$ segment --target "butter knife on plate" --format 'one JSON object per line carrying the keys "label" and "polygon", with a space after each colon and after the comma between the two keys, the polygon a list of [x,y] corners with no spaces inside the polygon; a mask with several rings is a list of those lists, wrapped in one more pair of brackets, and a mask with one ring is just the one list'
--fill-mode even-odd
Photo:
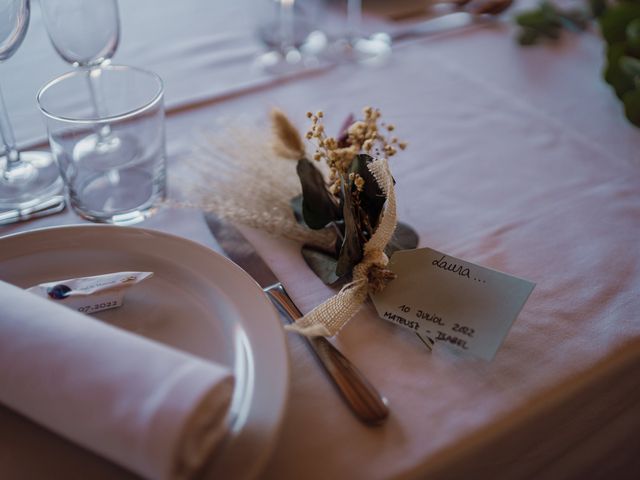
{"label": "butter knife on plate", "polygon": [[[369,425],[377,425],[383,422],[389,415],[388,403],[355,366],[337,350],[335,346],[324,337],[304,337],[308,343],[319,362],[323,366],[333,383],[352,412],[363,422]],[[228,222],[223,222],[213,214],[205,213],[205,220],[210,230],[227,256],[254,278],[287,321],[293,323],[303,315],[291,299],[282,284],[249,242],[237,228]]]}

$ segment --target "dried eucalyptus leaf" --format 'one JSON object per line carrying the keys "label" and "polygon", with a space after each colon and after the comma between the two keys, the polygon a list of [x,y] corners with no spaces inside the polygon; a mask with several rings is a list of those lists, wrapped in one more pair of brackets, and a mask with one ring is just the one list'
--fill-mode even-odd
{"label": "dried eucalyptus leaf", "polygon": [[344,238],[341,247],[335,272],[338,277],[342,277],[351,273],[354,266],[359,263],[363,256],[362,247],[360,240],[359,227],[357,221],[357,214],[355,206],[350,193],[353,185],[348,179],[343,177],[342,187],[343,205],[344,229]]}
{"label": "dried eucalyptus leaf", "polygon": [[303,225],[306,225],[304,221],[303,214],[303,197],[301,193],[290,200],[290,205],[295,218],[296,218],[297,222]]}
{"label": "dried eucalyptus leaf", "polygon": [[308,160],[304,158],[298,161],[297,168],[297,172],[300,179],[303,193],[302,212],[305,223],[312,229],[321,229],[333,221],[339,219],[339,211],[338,207],[331,197],[326,187],[324,179],[320,171]]}
{"label": "dried eucalyptus leaf", "polygon": [[410,226],[402,222],[398,222],[394,234],[385,251],[385,252],[389,257],[396,251],[400,250],[413,249],[417,248],[419,241],[419,234]]}
{"label": "dried eucalyptus leaf", "polygon": [[307,264],[320,279],[327,285],[333,285],[341,279],[336,274],[337,260],[327,253],[309,246],[303,246],[301,252],[304,259]]}

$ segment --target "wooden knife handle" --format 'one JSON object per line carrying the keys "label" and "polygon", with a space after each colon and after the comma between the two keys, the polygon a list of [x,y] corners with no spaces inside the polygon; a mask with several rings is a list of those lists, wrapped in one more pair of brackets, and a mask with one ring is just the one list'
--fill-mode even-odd
{"label": "wooden knife handle", "polygon": [[[340,394],[355,415],[363,422],[368,425],[378,425],[384,422],[389,414],[387,402],[356,367],[330,342],[325,337],[308,337],[304,336],[320,363],[329,375]],[[289,322],[293,323],[303,316],[286,291],[282,283],[278,283],[263,290]]]}

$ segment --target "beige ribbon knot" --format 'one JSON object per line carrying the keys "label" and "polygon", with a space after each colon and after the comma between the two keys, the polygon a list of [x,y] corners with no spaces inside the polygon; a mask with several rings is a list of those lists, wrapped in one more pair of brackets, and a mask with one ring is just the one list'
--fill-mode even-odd
{"label": "beige ribbon knot", "polygon": [[395,230],[397,222],[396,215],[396,201],[392,178],[386,159],[379,159],[370,163],[368,167],[387,199],[379,224],[369,241],[364,245],[363,258],[353,269],[353,280],[342,288],[338,293],[305,315],[294,324],[284,327],[288,330],[294,331],[307,336],[333,336],[357,313],[370,291],[374,292],[382,289],[395,275],[386,268],[389,260],[384,250],[391,239]]}

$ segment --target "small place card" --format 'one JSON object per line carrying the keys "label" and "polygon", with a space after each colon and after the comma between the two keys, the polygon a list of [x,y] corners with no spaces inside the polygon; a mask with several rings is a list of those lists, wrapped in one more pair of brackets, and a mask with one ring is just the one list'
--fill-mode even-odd
{"label": "small place card", "polygon": [[532,282],[464,261],[429,248],[397,251],[393,254],[387,268],[397,274],[397,278],[388,284],[383,291],[371,296],[380,317],[411,330],[433,341],[446,344],[458,352],[487,360],[492,359],[535,286]]}
{"label": "small place card", "polygon": [[123,305],[125,291],[132,286],[152,276],[154,272],[118,272],[102,275],[59,280],[41,284],[28,288],[27,291],[39,296],[56,302],[85,314],[91,314],[110,309],[119,307]]}

